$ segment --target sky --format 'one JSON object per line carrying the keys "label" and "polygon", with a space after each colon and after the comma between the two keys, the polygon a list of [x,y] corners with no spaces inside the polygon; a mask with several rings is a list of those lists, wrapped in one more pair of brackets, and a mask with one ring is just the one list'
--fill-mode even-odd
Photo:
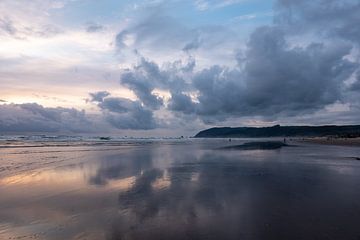
{"label": "sky", "polygon": [[360,0],[94,0],[0,0],[0,134],[12,133],[19,134],[37,133],[70,134],[115,134],[131,136],[191,136],[200,130],[216,126],[322,125],[329,124],[359,124],[360,116],[360,5]]}

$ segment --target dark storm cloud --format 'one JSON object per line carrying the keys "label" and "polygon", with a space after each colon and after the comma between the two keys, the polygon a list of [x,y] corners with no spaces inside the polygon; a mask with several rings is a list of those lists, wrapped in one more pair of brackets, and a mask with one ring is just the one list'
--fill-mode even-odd
{"label": "dark storm cloud", "polygon": [[326,36],[334,37],[334,36],[342,38],[346,40],[353,41],[359,44],[360,42],[360,30],[357,26],[360,21],[360,2],[357,0],[315,0],[311,1],[305,0],[278,0],[276,5],[279,12],[278,13],[275,18],[277,22],[293,29],[296,31],[302,30],[303,31],[315,30],[319,33],[322,33]]}
{"label": "dark storm cloud", "polygon": [[29,103],[27,104],[6,104],[0,105],[0,132],[91,132],[92,123],[85,114],[85,112],[70,108],[47,108],[35,103]]}
{"label": "dark storm cloud", "polygon": [[[161,89],[169,92],[172,96],[166,105],[168,110],[186,115],[198,116],[206,123],[212,123],[235,117],[260,116],[274,120],[278,118],[290,117],[317,112],[334,103],[349,101],[347,88],[345,83],[359,67],[353,55],[360,38],[359,32],[355,25],[360,22],[360,1],[326,1],[322,0],[308,1],[279,0],[276,4],[274,24],[257,28],[251,35],[245,47],[239,46],[234,54],[238,65],[234,67],[216,65],[201,69],[195,69],[196,61],[193,61],[185,73],[184,68],[174,67],[175,62],[161,66],[143,58],[138,65],[125,71],[120,82],[133,91],[144,105],[152,109],[158,109],[164,106],[164,100],[153,94],[154,89]],[[175,50],[180,45],[184,52],[196,51],[200,47],[221,46],[221,38],[213,37],[215,31],[226,37],[226,27],[207,27],[208,31],[203,29],[188,30],[173,20],[165,22],[163,17],[151,16],[144,21],[119,33],[117,40],[118,48],[125,48],[125,36],[134,36],[141,41],[163,47],[173,44]],[[350,87],[353,91],[358,89],[358,80]]]}
{"label": "dark storm cloud", "polygon": [[190,97],[182,93],[172,93],[171,98],[169,103],[168,108],[169,109],[176,112],[182,112],[186,114],[191,114],[195,112],[195,107]]}
{"label": "dark storm cloud", "polygon": [[[156,128],[156,124],[151,111],[143,108],[139,102],[134,102],[128,103],[128,100],[124,99],[116,99],[117,103],[111,109],[116,112],[111,112],[106,113],[106,118],[110,124],[119,129],[126,129],[145,130],[152,129]],[[123,104],[128,106],[124,108]],[[119,108],[114,109],[115,106]]]}
{"label": "dark storm cloud", "polygon": [[146,61],[143,57],[140,64],[135,67],[134,71],[125,71],[121,76],[121,83],[126,86],[135,93],[142,102],[147,106],[153,109],[159,109],[163,104],[163,99],[153,94],[152,92],[155,88],[155,86],[160,85],[163,80],[163,77],[158,66],[155,63]]}
{"label": "dark storm cloud", "polygon": [[[127,99],[123,98],[111,97],[104,97],[103,93],[100,99],[98,97],[96,101],[93,97],[93,102],[96,102],[99,108],[101,109],[106,120],[109,123],[114,127],[120,129],[146,130],[156,128],[157,125],[155,120],[151,111],[143,107],[139,101],[134,101]],[[98,96],[99,94],[104,92],[93,93],[92,95]]]}
{"label": "dark storm cloud", "polygon": [[360,70],[356,75],[356,79],[354,83],[351,84],[350,89],[350,90],[355,91],[359,91],[360,93]]}
{"label": "dark storm cloud", "polygon": [[272,27],[263,27],[256,30],[252,35],[248,44],[248,49],[245,55],[246,60],[242,63],[244,67],[242,71],[225,69],[218,67],[213,67],[197,74],[194,79],[194,85],[200,93],[199,100],[199,113],[204,115],[229,114],[250,115],[271,115],[286,112],[290,114],[297,112],[316,110],[341,98],[341,87],[344,81],[350,76],[354,69],[354,65],[343,58],[352,50],[349,45],[329,46],[314,43],[302,48],[289,48],[282,32]]}
{"label": "dark storm cloud", "polygon": [[[343,95],[342,89],[345,80],[349,78],[357,66],[345,58],[350,52],[353,46],[342,43],[333,44],[313,43],[303,47],[292,47],[288,44],[285,33],[280,28],[267,26],[257,29],[251,36],[246,49],[238,60],[238,67],[234,68],[215,66],[195,72],[193,68],[188,69],[187,74],[183,74],[184,68],[174,68],[172,63],[161,68],[156,64],[142,59],[139,65],[125,72],[131,77],[121,83],[130,87],[145,105],[153,106],[145,96],[151,96],[151,91],[156,88],[165,89],[171,93],[171,98],[168,105],[169,110],[186,114],[196,114],[208,123],[236,116],[270,116],[281,115],[288,116],[315,111],[342,99]],[[191,101],[190,92],[197,92],[197,101]]]}
{"label": "dark storm cloud", "polygon": [[172,92],[177,92],[189,88],[189,87],[184,78],[187,73],[192,72],[195,66],[195,61],[190,57],[186,63],[180,61],[176,61],[168,65],[161,69],[156,63],[141,57],[139,63],[131,69],[128,69],[123,72],[121,76],[121,84],[127,87],[134,92],[142,103],[147,107],[154,110],[158,109],[164,105],[163,99],[152,92],[157,89],[165,90],[169,90]]}

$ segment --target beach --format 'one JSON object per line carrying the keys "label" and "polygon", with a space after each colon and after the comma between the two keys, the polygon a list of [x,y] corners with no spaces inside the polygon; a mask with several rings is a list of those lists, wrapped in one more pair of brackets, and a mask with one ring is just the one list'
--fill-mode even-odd
{"label": "beach", "polygon": [[190,239],[275,239],[358,239],[360,235],[358,224],[360,220],[360,162],[353,159],[360,156],[360,148],[317,144],[310,142],[295,142],[277,149],[231,148],[257,139],[234,139],[230,142],[226,139],[155,139],[112,141],[67,141],[3,142],[0,148],[0,239]]}
{"label": "beach", "polygon": [[325,137],[316,137],[312,138],[305,138],[297,141],[301,141],[311,143],[319,144],[332,145],[347,146],[360,147],[360,138],[343,138]]}

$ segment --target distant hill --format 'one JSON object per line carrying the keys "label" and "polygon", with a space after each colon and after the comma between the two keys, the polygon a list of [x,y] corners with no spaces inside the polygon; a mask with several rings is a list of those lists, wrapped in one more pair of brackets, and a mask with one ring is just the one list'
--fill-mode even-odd
{"label": "distant hill", "polygon": [[254,137],[293,137],[297,136],[310,137],[337,136],[335,137],[360,137],[360,125],[354,125],[338,126],[334,125],[318,126],[283,126],[277,125],[270,127],[262,127],[258,128],[254,127],[243,127],[233,128],[229,127],[213,128],[202,131],[195,135],[195,138],[221,138]]}

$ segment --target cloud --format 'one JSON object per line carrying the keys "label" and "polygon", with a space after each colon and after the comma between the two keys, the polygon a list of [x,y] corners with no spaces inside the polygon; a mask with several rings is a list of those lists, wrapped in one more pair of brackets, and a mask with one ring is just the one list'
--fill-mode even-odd
{"label": "cloud", "polygon": [[23,0],[4,0],[0,2],[0,37],[9,37],[23,40],[32,37],[51,37],[62,32],[60,28],[50,20],[50,12],[51,10],[63,8],[70,0],[55,1],[51,0],[42,0],[27,1],[25,5]]}
{"label": "cloud", "polygon": [[194,34],[197,34],[192,30],[187,28],[182,24],[171,17],[164,14],[159,10],[154,12],[148,13],[143,17],[133,20],[127,28],[117,34],[116,39],[116,44],[120,51],[127,47],[136,46],[136,48],[144,48],[149,46],[153,49],[174,49],[177,45],[180,51],[182,46],[183,48],[183,43],[191,41]]}
{"label": "cloud", "polygon": [[11,104],[4,104],[0,105],[0,132],[4,133],[39,132],[81,132],[92,132],[93,123],[85,113],[85,111],[81,111],[71,108],[63,108],[59,107],[55,108],[47,108],[35,103],[15,104],[9,103]]}
{"label": "cloud", "polygon": [[185,113],[186,114],[191,114],[195,113],[195,105],[192,101],[191,97],[185,94],[176,92],[174,93],[172,93],[171,98],[169,102],[168,109],[172,111]]}
{"label": "cloud", "polygon": [[[131,68],[127,69],[121,79],[121,83],[133,91],[144,105],[156,110],[166,108],[173,113],[196,116],[206,123],[211,124],[233,118],[258,117],[274,120],[318,112],[337,102],[347,102],[349,93],[346,89],[346,83],[360,65],[355,60],[354,51],[358,38],[356,31],[348,32],[346,27],[354,24],[359,16],[353,13],[359,4],[354,1],[346,1],[342,4],[332,0],[328,6],[322,1],[302,1],[280,0],[276,4],[275,18],[275,24],[259,27],[253,31],[245,47],[240,44],[233,49],[236,66],[222,65],[213,64],[206,67],[191,68],[185,73],[180,67],[174,68],[175,61],[160,65],[155,61],[142,59],[140,63]],[[159,19],[155,22],[160,23],[153,25],[150,18],[149,26],[145,20],[141,25],[144,30],[139,33],[137,27],[122,33],[142,36],[141,41],[147,42],[147,39],[161,47],[169,42],[173,50],[182,45],[182,50],[187,52],[201,48],[211,49],[207,43],[211,39],[211,35],[205,38],[204,33],[197,29],[194,36],[188,39],[183,36],[188,36],[188,32],[179,27],[178,31],[184,33],[180,38],[175,34],[171,34],[172,28],[177,29],[177,25],[168,21],[164,31],[160,31],[156,26],[162,26]],[[161,89],[170,93],[171,97],[166,101],[153,94],[154,89]],[[321,29],[324,34],[308,38],[308,29]],[[166,29],[171,29],[170,34],[166,34],[165,41],[158,37],[166,33]],[[301,25],[301,31],[295,32],[290,29]],[[335,24],[329,26],[325,24],[329,20]],[[357,85],[357,80],[352,86],[353,91]],[[209,4],[206,0],[197,3]],[[221,47],[221,42],[213,46]],[[340,11],[340,15],[336,15],[336,11]],[[195,58],[192,66],[196,66]],[[148,30],[154,28],[154,33]],[[127,48],[124,43],[122,47]]]}
{"label": "cloud", "polygon": [[[65,85],[69,88],[69,82],[81,85],[81,92],[91,92],[88,102],[96,104],[104,122],[118,129],[153,129],[191,123],[221,124],[234,123],[255,119],[260,122],[297,121],[317,122],[316,115],[323,122],[333,123],[336,119],[346,119],[347,124],[358,119],[355,115],[359,106],[359,81],[360,35],[358,28],[360,3],[354,0],[318,0],[310,1],[276,0],[274,11],[274,23],[256,28],[250,23],[251,34],[247,35],[238,21],[207,25],[200,21],[191,22],[194,12],[189,13],[189,21],[185,21],[169,8],[179,5],[179,1],[153,1],[144,7],[133,11],[133,15],[117,26],[121,28],[113,42],[117,55],[114,59],[111,55],[107,37],[114,33],[103,34],[103,25],[88,22],[86,31],[93,33],[90,38],[83,28],[78,32],[52,39],[42,39],[33,46],[32,41],[16,41],[31,36],[41,37],[50,36],[61,30],[49,17],[53,11],[63,7],[68,1],[36,0],[29,3],[28,10],[18,1],[0,0],[0,37],[12,42],[5,49],[21,49],[21,53],[35,53],[60,59],[58,72],[51,67],[41,68],[40,61],[31,61],[22,56],[20,62],[10,59],[21,54],[17,51],[1,60],[6,67],[2,73],[5,84],[20,88],[24,83],[20,81],[25,73],[34,91],[43,79],[61,79],[56,87]],[[12,107],[21,120],[19,113],[30,112],[31,119],[42,122],[37,118],[50,119],[51,126],[43,125],[50,129],[70,129],[62,124],[61,116],[72,111],[43,108],[43,115],[20,105],[2,104],[2,106]],[[229,6],[241,1],[202,1],[193,2],[203,11]],[[327,110],[333,104],[341,104],[350,106],[343,118]],[[110,81],[97,81],[103,68],[121,78]],[[111,96],[109,92],[92,92],[100,89],[112,89],[119,80],[121,86],[116,90],[119,97]],[[84,77],[80,77],[78,70],[64,73],[74,64],[79,64]],[[245,14],[237,19],[251,19],[255,15]],[[66,62],[60,56],[66,51]],[[88,67],[82,64],[92,58]],[[46,45],[47,40],[56,45]],[[51,62],[46,57],[41,62]],[[124,66],[120,71],[118,65]],[[2,97],[8,99],[7,94]]]}
{"label": "cloud", "polygon": [[233,19],[233,21],[238,21],[249,20],[254,19],[258,16],[255,14],[244,14],[246,15],[241,15],[236,17],[236,18]]}
{"label": "cloud", "polygon": [[154,9],[148,9],[139,16],[135,16],[128,20],[127,26],[120,31],[116,37],[116,48],[121,59],[127,63],[132,60],[136,60],[139,54],[159,63],[162,62],[177,60],[179,55],[190,54],[199,56],[202,61],[198,61],[199,65],[213,64],[213,62],[226,63],[228,62],[235,47],[239,47],[239,34],[231,29],[220,24],[202,25],[199,26],[186,24],[180,19],[165,11],[166,7],[161,7]]}
{"label": "cloud", "polygon": [[11,35],[15,35],[17,31],[17,30],[14,26],[13,22],[9,19],[5,18],[0,18],[0,28],[1,32]]}
{"label": "cloud", "polygon": [[153,109],[159,109],[163,104],[163,99],[153,94],[152,92],[157,85],[161,84],[164,79],[161,73],[159,67],[155,63],[147,61],[142,57],[140,64],[135,67],[133,71],[125,70],[121,75],[121,84],[127,87],[134,92],[141,101],[147,106]]}
{"label": "cloud", "polygon": [[[181,67],[174,67],[175,63],[166,64],[161,67],[155,63],[147,61],[143,57],[139,64],[126,71],[126,76],[132,76],[122,83],[131,88],[146,106],[153,107],[157,100],[151,93],[153,89],[160,88],[170,92],[171,96],[167,106],[168,110],[185,114],[195,114],[207,123],[212,123],[225,120],[232,117],[257,116],[272,117],[272,118],[296,115],[316,111],[343,98],[344,93],[342,91],[345,81],[349,78],[356,68],[356,64],[346,59],[352,48],[349,44],[341,43],[335,44],[313,43],[303,47],[292,47],[288,44],[285,33],[280,28],[267,26],[257,29],[251,36],[247,45],[247,49],[238,60],[238,66],[234,68],[215,65],[197,72],[192,68],[185,73]],[[190,96],[195,93],[194,98]],[[160,103],[157,107],[162,107]]]}
{"label": "cloud", "polygon": [[201,40],[198,38],[195,39],[190,42],[186,44],[182,50],[186,52],[190,51],[191,50],[195,50],[199,48],[201,44]]}
{"label": "cloud", "polygon": [[244,61],[238,64],[243,64],[243,69],[230,70],[216,66],[201,72],[194,77],[194,85],[199,92],[199,113],[203,115],[220,115],[225,114],[234,115],[260,115],[267,116],[281,113],[286,114],[292,114],[315,110],[341,99],[341,87],[354,70],[354,64],[343,58],[351,51],[351,46],[346,45],[327,46],[323,44],[313,43],[305,47],[289,47],[282,32],[275,27],[263,27],[256,30],[250,38]]}
{"label": "cloud", "polygon": [[106,92],[99,92],[97,93],[90,93],[93,102],[97,103],[97,105],[102,111],[102,113],[107,122],[111,124],[114,127],[120,129],[145,130],[153,129],[157,127],[157,124],[154,118],[152,111],[143,107],[139,101],[134,101],[124,98],[111,97],[107,97],[109,94]]}
{"label": "cloud", "polygon": [[346,0],[342,1],[334,0],[320,0],[308,1],[286,0],[278,0],[276,6],[278,11],[275,17],[276,21],[280,24],[296,30],[297,31],[316,31],[318,35],[321,32],[323,36],[332,37],[338,37],[360,44],[360,29],[355,27],[360,21],[360,2],[356,0]]}
{"label": "cloud", "polygon": [[359,91],[360,93],[360,71],[358,72],[357,72],[356,76],[356,80],[351,84],[350,89],[350,90],[358,92]]}
{"label": "cloud", "polygon": [[195,0],[194,3],[197,9],[201,11],[209,10],[214,9],[230,6],[245,1],[243,0]]}
{"label": "cloud", "polygon": [[164,101],[163,97],[155,95],[154,91],[155,89],[168,90],[172,92],[178,92],[188,88],[189,87],[185,79],[186,75],[192,72],[195,66],[195,60],[191,57],[184,61],[179,60],[171,63],[167,63],[162,69],[157,63],[148,60],[141,56],[139,61],[136,65],[129,69],[127,69],[121,74],[120,81],[122,85],[127,87],[132,90],[142,103],[147,107],[156,111],[164,105]]}
{"label": "cloud", "polygon": [[100,92],[90,93],[89,94],[91,98],[90,101],[95,102],[103,102],[103,99],[108,96],[110,95],[110,93],[106,91],[98,91]]}
{"label": "cloud", "polygon": [[109,131],[118,129],[135,130],[150,130],[159,127],[151,111],[143,107],[139,101],[134,101],[122,98],[109,97],[109,92],[104,92],[91,93],[91,101],[96,103],[103,113],[89,115],[83,110],[80,111],[73,108],[56,107],[52,108],[33,103],[16,104],[3,102],[0,106],[0,133],[93,133],[100,132],[104,133]]}
{"label": "cloud", "polygon": [[103,30],[104,30],[104,26],[101,25],[96,23],[90,23],[88,24],[87,25],[86,30],[88,33],[92,33],[99,32]]}

